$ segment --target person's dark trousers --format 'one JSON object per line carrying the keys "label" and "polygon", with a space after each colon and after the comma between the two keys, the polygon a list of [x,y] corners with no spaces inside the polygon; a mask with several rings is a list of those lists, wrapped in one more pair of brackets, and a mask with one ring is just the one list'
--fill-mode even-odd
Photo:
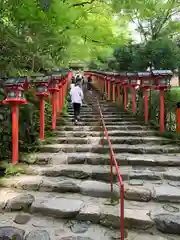
{"label": "person's dark trousers", "polygon": [[79,103],[73,103],[74,115],[74,120],[78,120],[78,118],[80,114],[80,110],[81,104]]}

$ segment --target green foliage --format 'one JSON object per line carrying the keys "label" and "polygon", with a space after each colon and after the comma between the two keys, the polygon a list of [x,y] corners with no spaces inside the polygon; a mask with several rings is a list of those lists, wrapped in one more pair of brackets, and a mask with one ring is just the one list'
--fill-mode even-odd
{"label": "green foliage", "polygon": [[144,52],[147,59],[152,62],[152,66],[153,66],[157,69],[169,69],[173,70],[178,68],[179,66],[180,68],[180,49],[175,42],[167,38],[163,38],[163,39],[160,38],[156,40],[149,41],[145,47],[145,51]]}
{"label": "green foliage", "polygon": [[22,173],[24,173],[24,167],[20,165],[16,165],[10,164],[7,166],[6,167],[5,174],[8,178],[8,176],[13,176],[18,175]]}
{"label": "green foliage", "polygon": [[129,45],[121,46],[114,50],[114,59],[112,62],[108,62],[109,69],[113,69],[119,71],[145,71],[149,67],[153,67],[156,69],[168,69],[175,70],[180,67],[180,48],[175,41],[167,38],[162,38],[164,39],[158,38],[160,39],[148,41],[147,43],[135,44],[130,43]]}
{"label": "green foliage", "polygon": [[53,1],[49,0],[33,1],[25,0],[8,0],[2,2],[0,6],[0,70],[4,72],[4,74],[8,73],[13,69],[23,69],[37,71],[43,68],[49,69],[53,67],[63,66],[67,66],[70,59],[73,60],[81,59],[82,60],[96,57],[100,52],[105,51],[121,41],[122,41],[124,32],[117,36],[114,34],[116,26],[116,21],[113,17],[113,12],[111,6],[105,1],[100,1],[96,0],[87,2],[80,0],[75,1],[73,0],[62,1],[56,0]]}
{"label": "green foliage", "polygon": [[123,2],[116,0],[114,0],[114,9],[119,13],[120,17],[124,16],[132,22],[136,27],[136,31],[140,34],[143,41],[155,40],[161,37],[168,36],[172,38],[175,36],[179,35],[180,27],[180,22],[178,18],[180,11],[180,5],[179,1],[175,0],[142,0],[138,1],[134,0],[135,1],[128,0]]}

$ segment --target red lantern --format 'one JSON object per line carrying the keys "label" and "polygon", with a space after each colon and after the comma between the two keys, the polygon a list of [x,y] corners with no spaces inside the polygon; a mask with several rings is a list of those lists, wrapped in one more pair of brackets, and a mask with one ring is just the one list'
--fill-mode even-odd
{"label": "red lantern", "polygon": [[164,91],[172,86],[170,84],[171,77],[172,79],[173,74],[171,70],[154,70],[152,71],[153,79],[153,89],[158,90],[160,90],[160,130],[163,135],[164,131],[164,99]]}
{"label": "red lantern", "polygon": [[115,102],[116,95],[115,91],[116,87],[116,82],[115,73],[111,73],[110,76],[111,76],[112,90],[112,101]]}
{"label": "red lantern", "polygon": [[140,81],[140,87],[143,88],[150,88],[152,85],[152,73],[150,72],[138,72],[138,77]]}
{"label": "red lantern", "polygon": [[39,98],[40,102],[40,140],[44,140],[44,126],[45,118],[44,113],[45,115],[44,106],[44,102],[45,98],[47,98],[49,94],[48,91],[48,84],[50,77],[46,76],[46,77],[41,76],[37,76],[36,78],[35,76],[35,83],[34,81],[36,88],[36,96]]}
{"label": "red lantern", "polygon": [[172,71],[170,70],[154,70],[152,71],[153,79],[152,85],[154,89],[158,90],[163,89],[167,89],[171,87],[170,84],[171,79],[173,75]]}
{"label": "red lantern", "polygon": [[120,73],[119,76],[120,81],[120,85],[119,87],[123,86],[123,99],[124,111],[127,111],[127,100],[128,102],[127,93],[127,89],[129,82],[128,78],[126,73]]}
{"label": "red lantern", "polygon": [[11,105],[12,113],[12,163],[15,164],[18,162],[19,155],[18,150],[18,134],[19,130],[18,127],[19,109],[19,105],[22,104],[27,104],[27,102],[24,97],[24,86],[27,90],[28,86],[27,77],[11,77],[6,80],[4,85],[6,93],[6,98],[3,102],[3,104],[9,104]]}
{"label": "red lantern", "polygon": [[51,95],[52,107],[52,130],[55,130],[56,128],[56,124],[57,108],[57,94],[59,91],[59,82],[57,78],[58,77],[54,77],[52,76],[48,86],[49,91]]}
{"label": "red lantern", "polygon": [[128,71],[127,75],[129,83],[130,88],[131,86],[132,92],[132,112],[135,113],[136,111],[136,88],[138,85],[138,77],[137,73],[129,73]]}
{"label": "red lantern", "polygon": [[149,114],[148,99],[148,89],[151,88],[152,84],[152,73],[150,72],[138,72],[138,76],[140,81],[140,88],[144,89],[143,90],[144,106],[144,115],[145,123],[148,123]]}

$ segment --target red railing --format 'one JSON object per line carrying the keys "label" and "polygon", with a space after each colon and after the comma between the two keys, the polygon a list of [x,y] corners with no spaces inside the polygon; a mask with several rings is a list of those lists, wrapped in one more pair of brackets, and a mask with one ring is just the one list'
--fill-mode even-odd
{"label": "red railing", "polygon": [[101,109],[98,99],[97,100],[97,104],[99,109],[100,115],[100,116],[102,123],[105,135],[106,135],[109,147],[110,161],[110,184],[111,192],[113,192],[113,163],[114,165],[116,170],[116,174],[117,174],[120,187],[120,239],[123,240],[124,240],[124,185],[123,180],[120,173],[117,161],[113,149],[110,138],[108,134],[108,132],[105,123],[103,115]]}

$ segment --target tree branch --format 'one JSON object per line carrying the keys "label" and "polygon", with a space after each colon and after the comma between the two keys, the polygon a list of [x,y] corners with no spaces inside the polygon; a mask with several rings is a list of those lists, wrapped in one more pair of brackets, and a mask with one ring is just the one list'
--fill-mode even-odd
{"label": "tree branch", "polygon": [[147,35],[146,31],[145,31],[143,26],[140,20],[139,19],[138,14],[139,13],[135,12],[135,18],[137,21],[138,22],[134,21],[133,17],[130,16],[131,21],[136,25],[139,30],[138,32],[139,32],[141,36],[143,35],[145,41],[147,42]]}
{"label": "tree branch", "polygon": [[76,7],[83,6],[84,8],[84,4],[85,5],[89,4],[87,5],[91,4],[97,0],[92,0],[90,1],[85,1],[81,3],[72,4],[70,7]]}
{"label": "tree branch", "polygon": [[161,30],[164,25],[169,19],[171,16],[171,11],[176,1],[177,0],[172,0],[171,4],[167,10],[165,15],[163,19],[160,23],[155,33],[153,34],[152,39],[156,39]]}
{"label": "tree branch", "polygon": [[90,39],[90,38],[86,36],[82,36],[83,39],[84,37],[84,41],[87,42],[88,40],[94,43],[96,43],[110,46],[114,44],[111,44],[101,41],[93,39]]}

